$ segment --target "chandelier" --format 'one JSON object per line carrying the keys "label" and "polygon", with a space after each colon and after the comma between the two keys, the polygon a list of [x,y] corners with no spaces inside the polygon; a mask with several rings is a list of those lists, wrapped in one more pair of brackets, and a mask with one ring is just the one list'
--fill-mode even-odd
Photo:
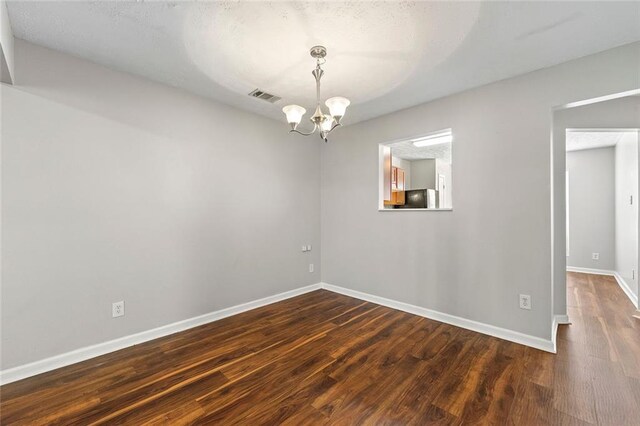
{"label": "chandelier", "polygon": [[324,72],[321,67],[326,62],[325,57],[327,53],[325,46],[316,46],[311,48],[310,55],[316,59],[316,67],[312,72],[316,82],[317,105],[314,113],[310,120],[313,124],[313,129],[307,133],[297,130],[297,127],[300,123],[304,114],[306,113],[306,109],[298,105],[287,105],[282,110],[285,114],[291,129],[289,133],[295,132],[304,136],[308,136],[313,134],[318,131],[321,138],[326,142],[328,134],[341,124],[341,120],[345,113],[346,109],[350,104],[349,100],[343,97],[333,97],[326,100],[325,104],[329,110],[329,114],[325,114],[322,110],[320,102],[320,81]]}

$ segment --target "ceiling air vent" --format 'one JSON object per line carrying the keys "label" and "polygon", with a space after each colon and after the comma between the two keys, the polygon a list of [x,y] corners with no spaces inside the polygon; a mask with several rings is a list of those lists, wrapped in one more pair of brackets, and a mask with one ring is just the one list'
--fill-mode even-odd
{"label": "ceiling air vent", "polygon": [[280,100],[282,98],[265,92],[259,89],[256,89],[250,93],[249,92],[249,96],[263,100],[268,101],[266,102],[274,103]]}

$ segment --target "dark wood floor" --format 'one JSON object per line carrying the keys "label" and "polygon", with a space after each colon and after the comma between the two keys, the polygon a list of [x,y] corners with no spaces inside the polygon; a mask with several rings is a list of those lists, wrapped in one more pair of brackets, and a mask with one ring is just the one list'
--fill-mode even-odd
{"label": "dark wood floor", "polygon": [[185,424],[362,424],[513,424],[517,425],[576,424],[640,425],[640,321],[631,317],[634,309],[611,277],[569,273],[569,313],[574,325],[561,327],[558,338],[559,353],[554,355],[326,291],[318,291],[18,382],[1,387],[1,424]]}

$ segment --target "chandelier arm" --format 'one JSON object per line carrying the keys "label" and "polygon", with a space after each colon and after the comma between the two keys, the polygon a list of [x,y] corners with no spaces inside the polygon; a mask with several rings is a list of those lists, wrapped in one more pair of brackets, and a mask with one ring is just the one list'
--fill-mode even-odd
{"label": "chandelier arm", "polygon": [[341,123],[336,123],[331,127],[332,128],[324,133],[328,135],[330,133],[336,128],[341,126]]}
{"label": "chandelier arm", "polygon": [[317,129],[318,125],[314,124],[314,128],[309,133],[305,133],[298,130],[297,129],[293,129],[289,130],[289,133],[297,133],[304,136],[308,136],[314,134]]}

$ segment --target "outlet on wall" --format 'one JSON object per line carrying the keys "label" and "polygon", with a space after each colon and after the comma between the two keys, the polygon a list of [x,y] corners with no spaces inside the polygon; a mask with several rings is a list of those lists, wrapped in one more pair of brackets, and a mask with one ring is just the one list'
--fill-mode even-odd
{"label": "outlet on wall", "polygon": [[599,260],[599,253],[592,253],[592,260]]}
{"label": "outlet on wall", "polygon": [[314,264],[309,264],[309,272],[312,273],[314,272]]}
{"label": "outlet on wall", "polygon": [[519,297],[519,307],[522,309],[530,310],[531,308],[531,297],[530,295],[520,294]]}
{"label": "outlet on wall", "polygon": [[117,317],[124,316],[125,312],[124,301],[120,301],[118,302],[114,302],[112,305],[112,317]]}

